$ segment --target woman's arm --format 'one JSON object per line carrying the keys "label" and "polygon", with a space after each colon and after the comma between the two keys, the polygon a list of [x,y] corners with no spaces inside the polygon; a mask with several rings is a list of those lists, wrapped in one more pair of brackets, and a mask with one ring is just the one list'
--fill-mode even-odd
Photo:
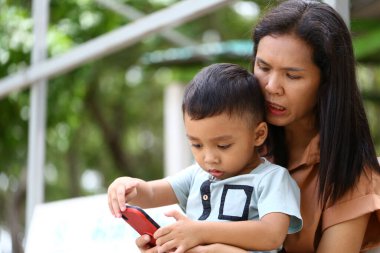
{"label": "woman's arm", "polygon": [[321,240],[318,246],[317,253],[327,253],[331,252],[338,253],[356,253],[360,252],[361,247],[370,215],[371,214],[366,214],[355,219],[343,222],[335,225],[328,228],[323,232]]}
{"label": "woman's arm", "polygon": [[203,245],[197,246],[185,252],[186,253],[247,253],[247,251],[233,246],[222,244],[216,243],[218,244]]}
{"label": "woman's arm", "polygon": [[[186,251],[186,253],[247,253],[247,251],[229,245],[221,244],[212,244],[208,245],[200,245]],[[157,247],[153,247],[153,248],[149,246],[150,239],[148,235],[144,235],[136,239],[136,245],[138,246],[141,253],[157,253]]]}

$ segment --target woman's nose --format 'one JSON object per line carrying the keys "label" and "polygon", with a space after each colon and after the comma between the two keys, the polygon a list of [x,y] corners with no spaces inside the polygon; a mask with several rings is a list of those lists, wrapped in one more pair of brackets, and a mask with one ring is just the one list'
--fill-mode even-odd
{"label": "woman's nose", "polygon": [[267,82],[265,86],[265,90],[270,94],[274,95],[283,95],[284,91],[283,89],[282,82],[281,78],[276,74],[272,74],[267,78]]}

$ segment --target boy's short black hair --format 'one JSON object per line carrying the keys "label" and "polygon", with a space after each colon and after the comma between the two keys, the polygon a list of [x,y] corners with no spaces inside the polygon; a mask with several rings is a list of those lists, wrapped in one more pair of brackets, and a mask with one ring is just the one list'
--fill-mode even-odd
{"label": "boy's short black hair", "polygon": [[227,113],[231,116],[238,116],[242,117],[247,115],[256,122],[260,122],[265,120],[265,101],[258,81],[254,75],[245,69],[236,64],[224,63],[213,64],[202,69],[189,83],[185,90],[182,106],[182,112],[188,114],[192,119],[197,120],[219,115],[223,113]]}

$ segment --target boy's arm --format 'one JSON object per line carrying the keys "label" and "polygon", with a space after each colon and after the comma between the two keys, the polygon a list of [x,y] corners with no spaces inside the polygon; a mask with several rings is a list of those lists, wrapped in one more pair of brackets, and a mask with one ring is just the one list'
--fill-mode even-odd
{"label": "boy's arm", "polygon": [[286,214],[282,213],[270,213],[266,215],[260,220],[229,222],[192,221],[177,212],[173,212],[168,215],[176,218],[177,222],[168,226],[159,229],[154,235],[157,240],[157,244],[162,251],[166,251],[176,247],[178,252],[185,252],[186,250],[198,245],[203,245],[217,243],[225,244],[248,250],[271,250],[279,248],[282,244],[287,234],[290,221],[290,217]]}
{"label": "boy's arm", "polygon": [[148,181],[148,182],[141,180],[137,187],[137,197],[128,202],[128,203],[133,205],[137,205],[143,208],[149,208],[156,207],[178,203],[176,196],[171,186],[167,180],[161,179],[160,180]]}
{"label": "boy's arm", "polygon": [[[201,236],[207,241],[206,243],[222,243],[231,245],[249,250],[253,249],[256,250],[273,250],[279,248],[283,243],[287,235],[290,221],[290,217],[286,214],[282,213],[269,213],[260,220],[245,221],[237,222],[210,222],[210,224],[198,224],[204,227],[198,229],[202,234]],[[207,227],[207,232],[203,230]]]}
{"label": "boy's arm", "polygon": [[167,181],[162,179],[148,182],[140,179],[127,177],[119,177],[111,183],[108,189],[108,202],[110,210],[113,215],[117,217],[121,217],[121,211],[125,211],[125,202],[133,205],[137,205],[143,208],[155,207],[177,203],[177,200],[175,194],[170,185]]}

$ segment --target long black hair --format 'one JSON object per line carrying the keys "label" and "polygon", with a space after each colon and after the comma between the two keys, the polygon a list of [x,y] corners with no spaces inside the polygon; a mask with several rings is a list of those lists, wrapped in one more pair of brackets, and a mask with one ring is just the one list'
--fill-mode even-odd
{"label": "long black hair", "polygon": [[[337,12],[327,4],[316,1],[291,0],[284,2],[263,16],[254,30],[253,35],[254,46],[253,57],[254,62],[260,40],[267,35],[276,35],[293,34],[306,42],[313,50],[313,61],[320,70],[321,78],[316,107],[316,127],[320,134],[319,196],[320,200],[325,204],[329,200],[335,202],[354,186],[366,166],[380,172],[380,167],[376,158],[376,154],[363,104],[356,80],[355,65],[352,42],[349,30],[343,20]],[[271,126],[274,144],[273,154],[276,162],[286,167],[288,160],[283,127]]]}

